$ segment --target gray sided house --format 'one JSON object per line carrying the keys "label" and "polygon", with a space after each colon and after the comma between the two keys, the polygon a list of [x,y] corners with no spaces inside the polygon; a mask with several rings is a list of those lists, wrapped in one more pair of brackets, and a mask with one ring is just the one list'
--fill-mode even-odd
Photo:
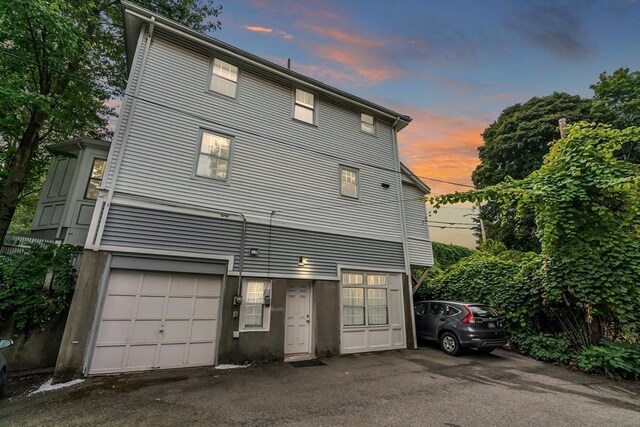
{"label": "gray sided house", "polygon": [[430,190],[399,161],[396,134],[412,119],[319,82],[184,27],[131,4],[123,3],[129,81],[85,243],[85,253],[56,368],[58,378],[95,374],[312,357],[412,347],[414,342],[410,267],[433,265],[423,197]]}

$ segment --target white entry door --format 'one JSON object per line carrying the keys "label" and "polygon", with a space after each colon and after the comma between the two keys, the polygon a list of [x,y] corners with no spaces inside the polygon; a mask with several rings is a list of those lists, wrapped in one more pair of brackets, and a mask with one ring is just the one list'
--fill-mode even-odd
{"label": "white entry door", "polygon": [[91,374],[206,365],[213,365],[215,361],[222,280],[221,276],[115,269],[110,274],[106,298],[103,307],[90,370]]}
{"label": "white entry door", "polygon": [[289,285],[287,291],[285,325],[285,354],[310,353],[311,349],[311,323],[310,284],[307,282],[296,282]]}

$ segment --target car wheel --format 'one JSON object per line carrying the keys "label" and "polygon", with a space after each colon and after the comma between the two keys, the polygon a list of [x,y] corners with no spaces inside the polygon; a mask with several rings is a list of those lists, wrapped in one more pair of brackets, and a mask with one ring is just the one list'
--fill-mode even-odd
{"label": "car wheel", "polygon": [[449,332],[445,332],[440,339],[440,344],[442,349],[446,354],[455,356],[460,353],[460,346],[457,337],[453,334]]}
{"label": "car wheel", "polygon": [[484,354],[488,354],[492,352],[496,348],[480,348],[479,347],[478,352]]}

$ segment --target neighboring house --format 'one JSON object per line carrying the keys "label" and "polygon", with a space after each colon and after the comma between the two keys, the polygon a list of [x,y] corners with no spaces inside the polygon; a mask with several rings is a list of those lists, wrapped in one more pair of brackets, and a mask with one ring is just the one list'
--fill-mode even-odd
{"label": "neighboring house", "polygon": [[49,146],[48,148],[52,155],[51,165],[41,193],[39,202],[31,228],[31,235],[35,237],[57,240],[67,243],[78,245],[84,245],[98,194],[98,187],[102,179],[110,144],[108,142],[86,138],[79,138]]}
{"label": "neighboring house", "polygon": [[411,267],[433,265],[423,198],[430,189],[399,162],[396,135],[411,119],[193,31],[123,1],[129,80],[87,239],[82,264],[56,368],[57,377],[264,360],[278,360],[414,347],[414,332],[410,281]]}

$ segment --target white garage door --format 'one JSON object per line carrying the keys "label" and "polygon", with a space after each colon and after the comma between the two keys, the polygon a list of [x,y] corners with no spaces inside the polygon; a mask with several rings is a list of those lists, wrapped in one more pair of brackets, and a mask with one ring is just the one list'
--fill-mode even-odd
{"label": "white garage door", "polygon": [[352,271],[342,273],[341,284],[341,350],[342,354],[406,348],[402,291],[402,278],[400,274],[394,274]]}
{"label": "white garage door", "polygon": [[213,365],[215,361],[222,283],[221,276],[115,269],[111,271],[106,298],[104,303],[90,370],[90,374],[147,370],[157,368],[171,368],[192,366]]}

